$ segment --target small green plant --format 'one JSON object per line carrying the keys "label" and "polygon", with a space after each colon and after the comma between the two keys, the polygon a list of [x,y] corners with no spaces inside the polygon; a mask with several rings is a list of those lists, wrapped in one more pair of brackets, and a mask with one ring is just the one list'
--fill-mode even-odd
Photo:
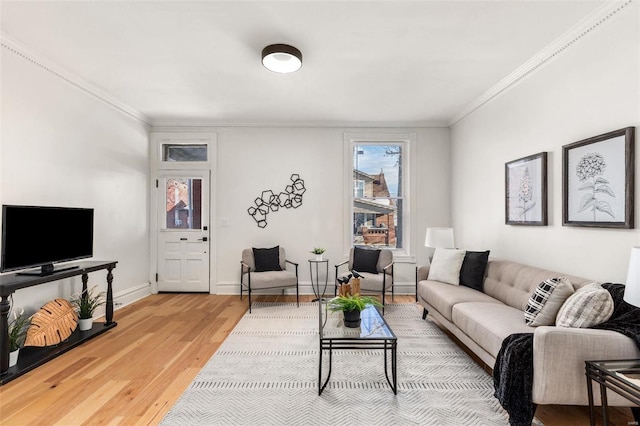
{"label": "small green plant", "polygon": [[325,251],[325,249],[320,247],[315,247],[311,252],[311,253],[316,254],[323,254]]}
{"label": "small green plant", "polygon": [[22,347],[30,321],[29,317],[24,314],[24,310],[22,308],[11,311],[9,326],[9,340],[10,352],[14,352]]}
{"label": "small green plant", "polygon": [[328,307],[332,312],[343,311],[349,311],[356,310],[361,311],[365,309],[368,304],[375,306],[380,307],[383,305],[376,299],[370,296],[361,296],[357,294],[356,295],[338,296],[329,300]]}
{"label": "small green plant", "polygon": [[98,286],[95,286],[90,289],[73,295],[70,301],[75,308],[78,315],[79,319],[87,319],[92,318],[95,311],[98,307],[105,304],[105,292],[100,292],[94,295],[95,288]]}

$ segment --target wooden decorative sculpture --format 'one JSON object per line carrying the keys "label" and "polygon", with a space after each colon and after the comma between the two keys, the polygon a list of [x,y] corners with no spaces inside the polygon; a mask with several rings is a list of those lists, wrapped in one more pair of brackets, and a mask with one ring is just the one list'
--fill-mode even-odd
{"label": "wooden decorative sculpture", "polygon": [[38,311],[33,315],[29,329],[28,328],[24,346],[34,346],[41,347],[55,345],[60,343],[68,338],[77,327],[77,314],[73,307],[67,299],[56,299],[47,303]]}

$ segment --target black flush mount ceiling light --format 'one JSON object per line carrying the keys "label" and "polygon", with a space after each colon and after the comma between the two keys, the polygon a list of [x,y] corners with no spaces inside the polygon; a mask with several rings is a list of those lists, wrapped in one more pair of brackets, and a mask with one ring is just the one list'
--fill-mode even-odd
{"label": "black flush mount ceiling light", "polygon": [[291,73],[300,69],[302,65],[302,53],[296,48],[292,46],[284,44],[273,44],[264,48],[262,52],[262,62],[265,67],[273,72],[284,73]]}

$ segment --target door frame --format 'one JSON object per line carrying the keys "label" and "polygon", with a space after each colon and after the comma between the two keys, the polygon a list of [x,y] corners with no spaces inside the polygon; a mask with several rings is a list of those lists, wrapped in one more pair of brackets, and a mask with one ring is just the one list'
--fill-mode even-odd
{"label": "door frame", "polygon": [[[148,215],[149,219],[149,279],[151,293],[158,294],[156,276],[158,269],[158,237],[159,227],[157,209],[159,193],[156,183],[158,181],[160,172],[164,174],[168,172],[185,173],[196,170],[203,171],[209,171],[209,258],[209,294],[216,294],[217,275],[216,270],[217,223],[216,212],[216,195],[217,134],[213,132],[207,132],[200,129],[193,131],[182,128],[163,128],[150,131],[149,156],[150,160],[149,199]],[[167,143],[176,144],[189,144],[195,142],[207,145],[208,158],[206,162],[170,162],[162,161],[162,145]]]}

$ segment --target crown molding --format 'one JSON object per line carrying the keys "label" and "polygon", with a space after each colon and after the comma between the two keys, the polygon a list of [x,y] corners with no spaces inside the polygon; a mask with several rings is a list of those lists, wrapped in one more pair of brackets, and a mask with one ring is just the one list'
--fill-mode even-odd
{"label": "crown molding", "polygon": [[5,34],[0,32],[0,43],[3,48],[29,62],[43,70],[90,95],[121,113],[122,113],[148,126],[151,126],[151,121],[147,116],[123,103],[95,86],[57,64],[48,59],[43,55],[28,48]]}
{"label": "crown molding", "polygon": [[423,122],[375,122],[363,121],[359,122],[343,121],[314,122],[316,121],[305,122],[224,122],[212,120],[168,120],[154,120],[151,125],[153,130],[164,128],[184,129],[191,128],[241,128],[252,127],[275,128],[337,128],[341,129],[350,128],[364,128],[368,129],[377,128],[447,128],[450,126],[445,122],[435,122],[431,123]]}
{"label": "crown molding", "polygon": [[449,121],[448,126],[452,126],[520,82],[534,73],[542,67],[555,59],[573,45],[600,27],[637,0],[607,0],[606,2],[581,21],[575,25],[557,39],[535,55],[531,59],[515,70],[502,80],[473,101],[464,108]]}

